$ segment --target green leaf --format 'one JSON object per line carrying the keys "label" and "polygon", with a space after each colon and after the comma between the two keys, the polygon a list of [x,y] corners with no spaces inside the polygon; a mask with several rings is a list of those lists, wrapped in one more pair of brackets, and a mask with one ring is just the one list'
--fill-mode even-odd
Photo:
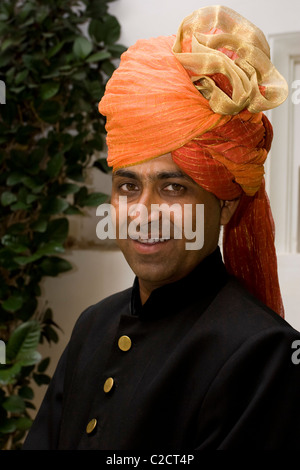
{"label": "green leaf", "polygon": [[104,61],[103,60],[101,68],[104,73],[109,77],[110,77],[115,70],[116,68],[114,64],[108,60]]}
{"label": "green leaf", "polygon": [[2,53],[1,52],[0,59],[0,68],[4,67],[13,62],[13,55],[11,51],[11,49],[9,49]]}
{"label": "green leaf", "polygon": [[60,51],[63,46],[65,42],[63,41],[57,44],[50,49],[49,50],[47,54],[48,59],[49,59],[54,56]]}
{"label": "green leaf", "polygon": [[98,43],[102,42],[103,40],[103,22],[98,19],[94,18],[92,18],[89,25],[88,31],[90,36]]}
{"label": "green leaf", "polygon": [[65,218],[60,218],[50,221],[49,226],[47,231],[47,235],[49,239],[56,243],[63,243],[65,240],[68,234],[69,227],[69,223],[68,219],[64,217]]}
{"label": "green leaf", "polygon": [[44,255],[40,254],[33,254],[35,255],[26,256],[22,256],[14,257],[14,261],[20,265],[23,266],[34,262],[41,258]]}
{"label": "green leaf", "polygon": [[24,22],[26,18],[28,18],[29,15],[33,17],[35,12],[35,7],[34,3],[29,2],[25,2],[22,9],[20,9],[18,16],[18,20],[22,23]]}
{"label": "green leaf", "polygon": [[59,102],[46,100],[47,101],[42,101],[42,103],[38,110],[38,113],[41,119],[46,122],[52,124],[57,122],[61,113],[61,106]]}
{"label": "green leaf", "polygon": [[11,205],[11,210],[14,211],[22,210],[26,210],[30,208],[30,205],[25,203],[21,201],[17,202],[16,203]]}
{"label": "green leaf", "polygon": [[38,386],[43,385],[48,385],[50,382],[50,377],[48,375],[44,374],[33,374],[33,377]]}
{"label": "green leaf", "polygon": [[67,208],[70,204],[65,200],[61,198],[55,197],[53,197],[46,200],[43,205],[42,210],[44,214],[48,214],[51,215],[63,213]]}
{"label": "green leaf", "polygon": [[106,44],[112,44],[118,40],[119,39],[121,30],[120,25],[116,17],[115,17],[111,15],[106,15],[104,18],[105,23],[105,27],[104,40]]}
{"label": "green leaf", "polygon": [[[40,191],[44,186],[39,179],[39,178],[27,176],[23,176],[22,181],[22,182],[26,187],[30,189],[34,192],[40,192]],[[27,195],[25,195],[24,198],[25,201],[27,199]]]}
{"label": "green leaf", "polygon": [[24,82],[28,75],[28,70],[26,70],[28,69],[20,71],[17,75],[16,74],[15,81],[16,85],[18,85],[23,82]]}
{"label": "green leaf", "polygon": [[64,249],[61,244],[60,244],[56,241],[53,241],[45,243],[40,247],[39,247],[35,254],[35,255],[39,255],[39,257],[45,256],[46,255],[50,255],[64,252]]}
{"label": "green leaf", "polygon": [[93,54],[86,59],[87,62],[99,62],[103,60],[107,59],[111,57],[111,53],[110,53],[106,51],[101,51]]}
{"label": "green leaf", "polygon": [[82,211],[76,207],[71,205],[64,211],[64,214],[69,215],[83,215]]}
{"label": "green leaf", "polygon": [[15,419],[5,419],[3,423],[0,426],[0,432],[4,434],[10,434],[15,432],[16,428],[16,426]]}
{"label": "green leaf", "polygon": [[40,91],[40,95],[41,99],[46,100],[47,100],[53,97],[58,93],[60,86],[61,85],[57,82],[49,82],[42,85]]}
{"label": "green leaf", "polygon": [[25,386],[23,387],[21,387],[19,391],[19,395],[24,399],[32,400],[34,397],[34,393],[31,387]]}
{"label": "green leaf", "polygon": [[99,84],[99,80],[94,80],[96,81],[86,82],[85,84],[87,88],[88,92],[89,92],[93,99],[98,100],[102,97],[103,93],[103,88],[101,84],[100,82]]}
{"label": "green leaf", "polygon": [[12,252],[8,249],[4,248],[5,249],[0,249],[0,264],[2,268],[10,270],[18,269],[18,264],[17,266],[15,259],[14,261],[14,256]]}
{"label": "green leaf", "polygon": [[28,365],[29,358],[31,360],[31,364],[34,358],[37,359],[35,355],[36,348],[38,347],[41,331],[40,323],[34,320],[30,320],[23,323],[16,328],[11,335],[8,341],[6,349],[7,360],[11,361],[15,361],[19,363]]}
{"label": "green leaf", "polygon": [[25,411],[26,407],[23,398],[17,395],[11,395],[2,403],[2,407],[7,411],[14,413],[21,413]]}
{"label": "green leaf", "polygon": [[22,354],[22,361],[21,359],[22,366],[29,366],[34,365],[40,361],[42,356],[41,355],[38,351],[31,351]]}
{"label": "green leaf", "polygon": [[32,204],[34,202],[39,199],[39,196],[33,194],[29,194],[26,199],[26,203],[28,204]]}
{"label": "green leaf", "polygon": [[73,45],[73,51],[76,57],[80,58],[78,59],[83,59],[87,57],[91,52],[93,48],[93,46],[89,40],[82,36],[81,37],[77,37]]}
{"label": "green leaf", "polygon": [[116,17],[107,14],[100,17],[102,18],[92,18],[89,27],[88,31],[90,36],[98,43],[102,43],[103,42],[109,45],[113,44],[115,42],[119,39],[121,30],[120,25]]}
{"label": "green leaf", "polygon": [[27,250],[28,248],[26,243],[28,243],[28,238],[25,236],[19,236],[7,233],[7,234],[2,237],[1,241],[3,245],[9,248],[16,253],[21,253]]}
{"label": "green leaf", "polygon": [[34,254],[27,256],[20,256],[14,257],[14,261],[23,266],[34,262],[38,260],[44,256],[60,253],[62,253],[65,251],[62,245],[57,241],[53,241],[42,244]]}
{"label": "green leaf", "polygon": [[7,311],[12,312],[14,312],[20,309],[22,305],[24,300],[22,296],[17,294],[10,296],[9,298],[2,302],[2,308]]}
{"label": "green leaf", "polygon": [[102,18],[107,12],[108,7],[106,2],[102,0],[94,0],[92,1],[88,1],[86,2],[87,8],[87,15],[91,18]]}
{"label": "green leaf", "polygon": [[8,367],[0,366],[0,384],[5,385],[10,384],[14,382],[16,377],[20,372],[22,365],[19,363],[12,364],[14,365]]}
{"label": "green leaf", "polygon": [[64,158],[62,154],[60,153],[55,155],[49,160],[47,167],[47,174],[52,178],[54,178],[58,176],[63,166],[64,162]]}
{"label": "green leaf", "polygon": [[108,45],[107,50],[111,53],[113,57],[118,58],[128,49],[126,47],[120,44],[110,44],[112,45]]}
{"label": "green leaf", "polygon": [[108,166],[107,161],[107,160],[103,158],[95,161],[93,165],[94,166],[102,171],[107,174],[108,172],[109,174],[112,170],[111,167]]}
{"label": "green leaf", "polygon": [[19,431],[24,431],[28,430],[31,426],[33,421],[30,418],[26,417],[21,417],[17,419],[15,419],[15,423],[16,429],[21,430]]}
{"label": "green leaf", "polygon": [[82,203],[83,206],[87,206],[94,207],[104,203],[107,202],[108,196],[105,194],[97,192],[93,193],[88,194],[83,200]]}
{"label": "green leaf", "polygon": [[45,372],[45,371],[48,367],[50,362],[50,358],[48,357],[44,359],[39,363],[38,368],[38,372],[41,373]]}
{"label": "green leaf", "polygon": [[40,266],[43,271],[45,275],[52,276],[56,276],[61,273],[71,270],[73,268],[71,264],[68,261],[61,258],[56,257],[52,256],[47,258],[42,261]]}
{"label": "green leaf", "polygon": [[61,185],[60,186],[58,190],[59,195],[64,196],[68,195],[69,194],[73,194],[77,193],[80,189],[80,188],[78,185],[70,183],[65,183]]}
{"label": "green leaf", "polygon": [[1,196],[1,203],[3,206],[7,206],[11,204],[17,200],[17,196],[14,194],[10,192],[6,191],[4,191]]}
{"label": "green leaf", "polygon": [[31,225],[32,230],[40,233],[44,233],[46,231],[47,227],[48,224],[46,220],[42,219],[39,219]]}
{"label": "green leaf", "polygon": [[22,182],[23,178],[24,178],[24,174],[20,172],[11,172],[8,177],[6,181],[6,184],[9,186],[13,186],[21,182]]}
{"label": "green leaf", "polygon": [[1,43],[1,47],[0,48],[2,52],[3,52],[8,48],[14,44],[14,40],[10,38],[5,40]]}
{"label": "green leaf", "polygon": [[49,7],[46,5],[39,5],[39,7],[35,13],[36,13],[36,20],[38,23],[42,23],[46,18],[49,14]]}

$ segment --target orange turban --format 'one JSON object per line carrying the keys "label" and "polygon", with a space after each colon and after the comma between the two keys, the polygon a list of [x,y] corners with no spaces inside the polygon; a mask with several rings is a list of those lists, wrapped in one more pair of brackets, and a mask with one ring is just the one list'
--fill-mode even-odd
{"label": "orange turban", "polygon": [[229,273],[237,277],[247,289],[283,317],[283,309],[278,280],[276,256],[274,242],[274,224],[264,182],[264,163],[271,146],[272,136],[272,126],[262,111],[276,107],[287,98],[287,83],[270,61],[269,47],[264,35],[257,27],[229,8],[218,6],[200,8],[182,21],[176,36],[160,37],[139,41],[122,55],[120,65],[108,82],[105,94],[99,104],[99,112],[107,117],[108,164],[115,169],[140,163],[171,152],[174,162],[200,185],[224,201],[240,197],[239,207],[224,230],[223,251],[225,265]]}

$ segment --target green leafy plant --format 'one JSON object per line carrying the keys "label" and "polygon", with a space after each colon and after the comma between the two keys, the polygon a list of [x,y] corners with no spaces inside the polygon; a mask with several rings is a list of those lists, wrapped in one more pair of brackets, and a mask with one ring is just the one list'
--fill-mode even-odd
{"label": "green leafy plant", "polygon": [[70,263],[63,257],[69,233],[69,215],[81,217],[86,207],[97,206],[108,198],[102,192],[91,192],[86,182],[86,174],[93,166],[104,172],[109,171],[104,160],[100,158],[105,140],[104,118],[99,114],[97,106],[104,92],[105,83],[115,68],[115,61],[126,48],[118,43],[120,28],[118,20],[108,12],[108,0],[0,0],[0,78],[6,84],[6,104],[1,106],[0,129],[0,337],[6,349],[6,360],[0,367],[0,448],[5,449],[18,449],[26,432],[32,424],[30,410],[34,408],[32,383],[47,384],[51,378],[46,374],[50,358],[42,358],[37,349],[42,341],[58,342],[58,325],[54,324],[51,308],[40,308],[41,282],[45,276],[56,276],[71,269]]}

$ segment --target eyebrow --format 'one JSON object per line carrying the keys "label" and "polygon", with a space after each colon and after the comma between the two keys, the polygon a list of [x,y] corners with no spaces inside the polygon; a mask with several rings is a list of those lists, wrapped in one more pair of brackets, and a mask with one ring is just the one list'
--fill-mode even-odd
{"label": "eyebrow", "polygon": [[[173,178],[183,179],[187,180],[196,184],[188,175],[179,170],[177,171],[162,171],[152,174],[149,176],[149,180],[155,181],[156,180],[172,179]],[[118,177],[125,177],[133,179],[140,180],[141,178],[136,172],[125,169],[119,169],[119,170],[114,171],[113,176]]]}

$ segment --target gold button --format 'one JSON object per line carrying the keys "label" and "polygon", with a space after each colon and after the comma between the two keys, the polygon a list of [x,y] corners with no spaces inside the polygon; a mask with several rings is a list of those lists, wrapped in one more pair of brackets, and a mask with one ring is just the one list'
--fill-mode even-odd
{"label": "gold button", "polygon": [[111,377],[110,377],[105,381],[104,386],[103,388],[105,393],[106,393],[110,392],[114,384],[114,379]]}
{"label": "gold button", "polygon": [[97,424],[97,418],[96,420],[95,418],[91,420],[88,424],[86,428],[86,432],[89,434],[92,433],[92,432],[95,428]]}
{"label": "gold button", "polygon": [[118,343],[119,348],[123,351],[127,351],[130,350],[132,344],[131,339],[127,336],[124,335],[119,338]]}

